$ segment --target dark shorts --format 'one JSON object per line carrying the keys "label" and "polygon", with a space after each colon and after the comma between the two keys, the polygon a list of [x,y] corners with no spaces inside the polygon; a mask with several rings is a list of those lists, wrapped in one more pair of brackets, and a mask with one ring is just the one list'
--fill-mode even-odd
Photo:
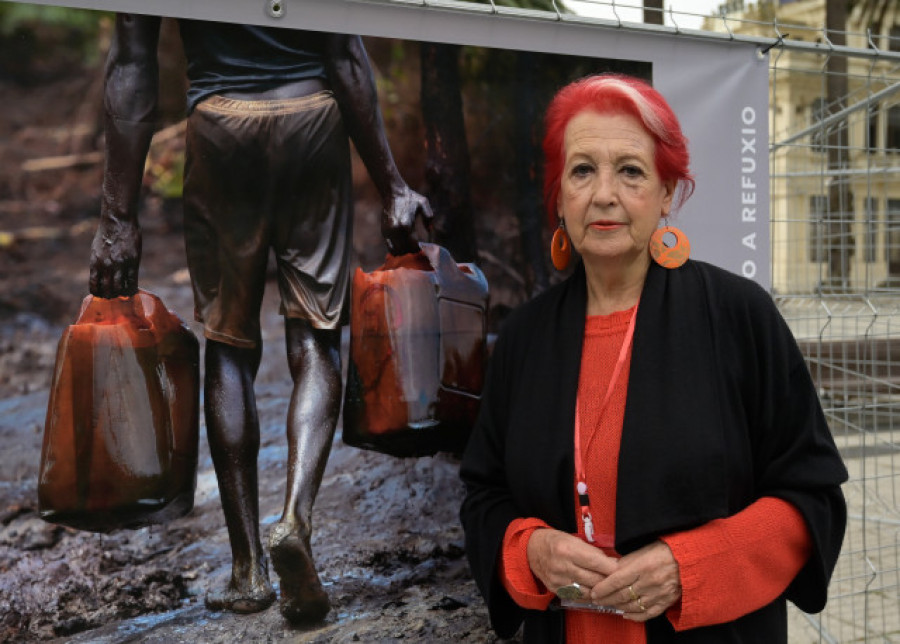
{"label": "dark shorts", "polygon": [[301,98],[259,101],[211,97],[199,104],[188,118],[184,189],[185,235],[188,262],[195,298],[195,317],[204,324],[206,337],[239,347],[254,347],[260,342],[260,314],[270,248],[276,256],[282,315],[308,320],[314,328],[333,329],[346,322],[352,216],[352,195],[349,145],[337,104],[329,90]]}

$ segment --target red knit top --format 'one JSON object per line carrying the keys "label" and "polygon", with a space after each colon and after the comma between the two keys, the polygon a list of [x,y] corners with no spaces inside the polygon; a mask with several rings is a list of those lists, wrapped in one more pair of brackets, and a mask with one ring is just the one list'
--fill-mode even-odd
{"label": "red knit top", "polygon": [[[788,502],[772,497],[763,497],[735,516],[712,521],[698,528],[662,537],[678,562],[683,598],[665,613],[676,631],[730,621],[764,606],[780,596],[805,563],[811,549],[810,536],[801,514]],[[630,351],[608,405],[600,419],[601,406],[635,308],[607,315],[587,316],[578,394],[583,458],[595,531],[601,542],[604,535],[614,535],[618,457],[625,406],[630,359]],[[513,599],[523,608],[545,610],[553,596],[530,571],[527,559],[527,543],[533,531],[550,526],[535,517],[514,520],[506,530],[500,565],[501,580]],[[612,615],[570,610],[566,615],[567,643],[606,641],[622,644],[645,644],[645,625]],[[579,534],[584,537],[580,519]]]}

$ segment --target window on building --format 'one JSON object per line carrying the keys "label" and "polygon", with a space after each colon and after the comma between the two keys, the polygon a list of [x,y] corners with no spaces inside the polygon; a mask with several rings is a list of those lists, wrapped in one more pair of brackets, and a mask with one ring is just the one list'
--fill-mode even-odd
{"label": "window on building", "polygon": [[887,202],[885,240],[885,259],[888,265],[888,272],[890,276],[895,276],[900,275],[900,199],[888,199]]}
{"label": "window on building", "polygon": [[887,119],[885,139],[885,147],[887,151],[900,151],[900,105],[896,105],[889,108],[887,112]]}
{"label": "window on building", "polygon": [[893,25],[890,29],[889,33],[888,44],[888,49],[891,51],[900,51],[900,25]]}
{"label": "window on building", "polygon": [[877,236],[879,219],[878,204],[878,199],[873,197],[867,197],[865,201],[865,216],[864,261],[867,263],[875,263],[877,255]]}
{"label": "window on building", "polygon": [[812,149],[818,152],[824,152],[826,148],[827,138],[827,130],[820,127],[822,120],[827,117],[828,113],[826,101],[824,97],[816,97],[813,101],[810,107],[810,126],[816,128],[813,132],[811,138]]}
{"label": "window on building", "polygon": [[827,255],[825,244],[827,231],[826,226],[826,218],[828,215],[828,198],[824,195],[813,195],[809,197],[809,219],[810,223],[809,240],[809,262],[823,262],[827,260]]}
{"label": "window on building", "polygon": [[878,106],[874,104],[867,109],[867,133],[866,148],[870,154],[878,151]]}

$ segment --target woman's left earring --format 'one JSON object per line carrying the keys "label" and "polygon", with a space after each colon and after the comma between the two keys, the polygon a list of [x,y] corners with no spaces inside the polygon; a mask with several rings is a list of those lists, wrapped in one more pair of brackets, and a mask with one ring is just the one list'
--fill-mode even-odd
{"label": "woman's left earring", "polygon": [[[649,244],[649,252],[654,261],[664,268],[673,269],[681,266],[689,260],[690,250],[690,242],[684,232],[667,224],[665,226],[656,230],[651,236]],[[666,243],[666,235],[672,235],[676,242],[670,246]]]}
{"label": "woman's left earring", "polygon": [[558,271],[564,271],[568,266],[571,260],[571,241],[566,231],[564,220],[560,217],[558,227],[553,234],[551,242],[551,259],[554,266]]}

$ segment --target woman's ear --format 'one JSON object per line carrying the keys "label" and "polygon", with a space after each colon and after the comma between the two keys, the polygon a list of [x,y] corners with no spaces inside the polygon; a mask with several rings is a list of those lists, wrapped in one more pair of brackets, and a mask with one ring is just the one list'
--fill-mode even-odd
{"label": "woman's ear", "polygon": [[662,211],[661,216],[665,217],[669,215],[671,210],[676,190],[678,185],[676,180],[667,180],[663,185],[665,191],[662,203]]}

